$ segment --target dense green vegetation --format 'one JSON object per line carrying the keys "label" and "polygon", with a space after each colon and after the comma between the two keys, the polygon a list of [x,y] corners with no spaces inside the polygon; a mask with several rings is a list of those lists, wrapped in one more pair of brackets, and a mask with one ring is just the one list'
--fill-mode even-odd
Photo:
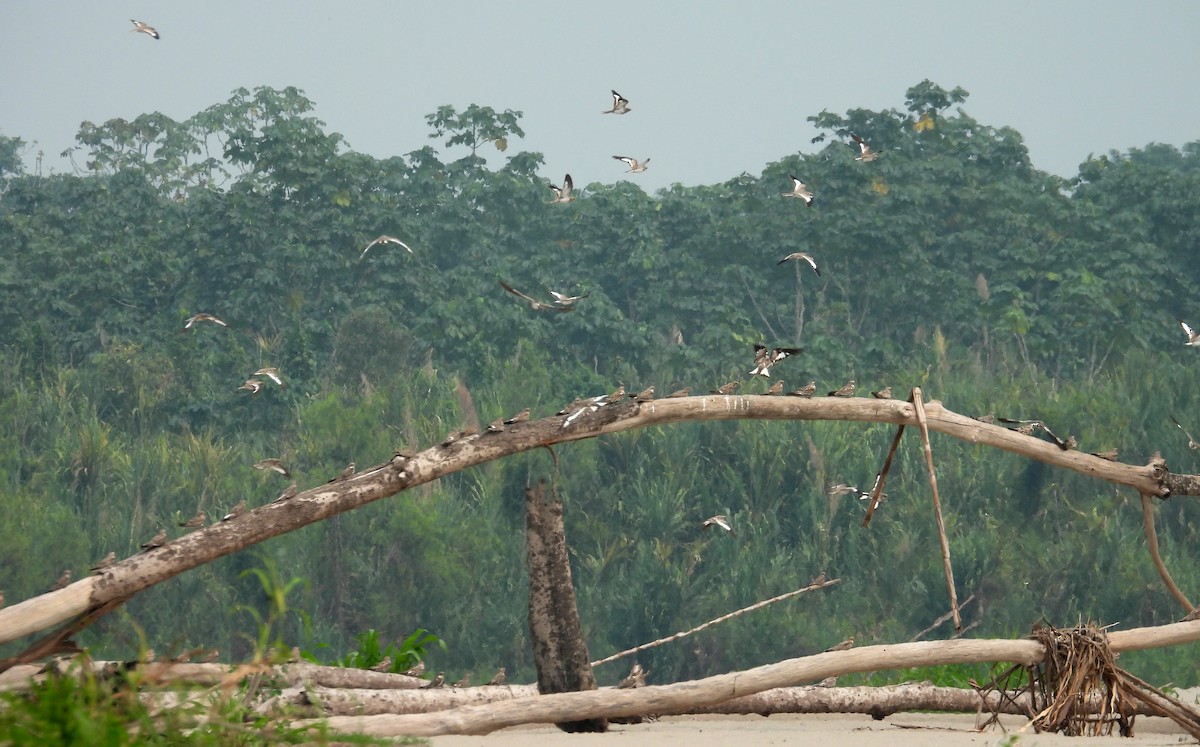
{"label": "dense green vegetation", "polygon": [[[749,370],[752,342],[807,347],[773,371],[791,384],[921,387],[959,412],[1043,418],[1091,452],[1116,447],[1133,463],[1160,449],[1177,472],[1198,468],[1168,413],[1188,423],[1200,391],[1176,318],[1200,319],[1190,293],[1200,282],[1200,144],[1157,146],[1091,159],[1068,181],[1034,170],[1017,131],[978,123],[959,108],[967,93],[924,82],[907,91],[906,109],[814,115],[828,142],[722,184],[645,193],[630,181],[587,185],[576,203],[551,205],[538,153],[519,151],[520,113],[444,107],[428,118],[439,145],[380,160],[354,152],[310,114],[311,104],[296,89],[243,91],[181,123],[157,113],[81,127],[75,176],[24,173],[19,139],[0,136],[0,586],[10,603],[44,591],[66,566],[78,575],[109,550],[128,555],[157,530],[205,510],[211,518],[243,497],[259,506],[287,484],[250,466],[268,455],[284,458],[303,487],[327,480],[349,462],[377,464],[401,447],[427,447],[463,424],[531,408],[545,416],[575,398],[625,386],[707,390]],[[889,443],[890,428],[857,424],[732,422],[657,429],[572,445],[557,450],[581,614],[595,656],[644,642],[805,584],[820,571],[845,580],[839,588],[752,614],[642,658],[658,682],[814,652],[853,633],[859,642],[906,640],[945,610],[946,596],[919,447],[902,447],[883,510],[864,531],[859,501],[826,494],[831,482],[870,483]],[[291,588],[283,639],[331,660],[371,628],[386,646],[423,627],[448,644],[428,651],[431,669],[483,679],[501,664],[517,679],[532,677],[524,600],[522,486],[553,471],[548,455],[537,452],[462,473],[196,570],[147,593],[81,637],[104,658],[136,650],[139,628],[160,651],[208,644],[235,658],[250,653],[264,586],[244,570],[267,567],[307,582]],[[934,444],[960,594],[980,596],[978,635],[1021,636],[1039,616],[1063,625],[1082,617],[1134,627],[1179,617],[1145,554],[1137,496],[1012,456],[937,437]],[[1200,596],[1198,508],[1184,498],[1158,506],[1163,556],[1183,588]],[[590,294],[572,314],[536,314],[498,287],[501,278],[535,297],[551,289]],[[1121,662],[1148,678],[1196,681],[1190,660],[1175,653],[1131,656]],[[236,388],[259,366],[279,366],[288,385],[253,396]],[[877,162],[857,163],[847,140],[853,130],[886,152]],[[814,188],[815,206],[781,198],[792,173]],[[737,536],[700,531],[700,521],[717,512],[731,515]],[[776,261],[796,249],[814,253],[822,275]],[[203,310],[230,322],[180,331],[186,318]],[[381,232],[402,238],[415,253],[389,246],[361,249]],[[505,160],[494,170],[481,154],[496,147]],[[598,672],[605,683],[624,673],[618,663]]]}

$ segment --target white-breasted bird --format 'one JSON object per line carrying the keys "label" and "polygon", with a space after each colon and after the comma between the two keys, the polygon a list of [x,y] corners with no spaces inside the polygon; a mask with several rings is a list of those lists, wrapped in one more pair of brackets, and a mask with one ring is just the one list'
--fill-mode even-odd
{"label": "white-breasted bird", "polygon": [[789,175],[793,182],[793,189],[789,192],[781,192],[782,196],[802,199],[806,205],[811,207],[814,201],[814,196],[811,190],[799,179],[793,175]]}
{"label": "white-breasted bird", "polygon": [[620,156],[614,155],[613,158],[621,161],[630,167],[626,173],[641,173],[647,170],[648,164],[651,159],[647,157],[643,162],[628,156]]}
{"label": "white-breasted bird", "polygon": [[207,321],[223,327],[229,326],[226,322],[211,314],[202,312],[194,315],[185,320],[185,324],[182,330],[187,330],[197,323]]}
{"label": "white-breasted bird", "polygon": [[615,90],[610,90],[613,98],[613,105],[611,109],[602,112],[602,113],[625,114],[630,111],[629,105],[629,101],[623,97]]}
{"label": "white-breasted bird", "polygon": [[499,281],[500,286],[508,292],[524,300],[534,311],[543,311],[568,312],[574,310],[573,306],[574,300],[570,303],[563,303],[559,302],[551,303],[546,303],[535,299],[514,288],[503,281]]}
{"label": "white-breasted bird", "polygon": [[406,249],[411,255],[414,251],[405,243],[399,239],[388,235],[384,234],[369,242],[360,254],[360,260],[373,247],[382,244],[394,244]]}
{"label": "white-breasted bird", "polygon": [[155,28],[143,22],[137,20],[131,19],[131,23],[134,23],[134,28],[130,29],[131,32],[137,32],[144,33],[156,40],[160,40],[160,35]]}
{"label": "white-breasted bird", "polygon": [[555,193],[555,199],[550,202],[555,203],[566,203],[574,200],[573,189],[573,181],[569,173],[564,176],[562,187],[551,184],[547,185]]}
{"label": "white-breasted bird", "polygon": [[803,352],[804,348],[780,348],[768,349],[765,345],[755,344],[754,366],[749,373],[753,376],[770,377],[769,370],[771,366],[789,356]]}
{"label": "white-breasted bird", "polygon": [[854,159],[859,161],[866,162],[876,160],[883,151],[874,149],[860,136],[851,132],[850,137],[856,143],[861,153]]}
{"label": "white-breasted bird", "polygon": [[814,258],[809,254],[805,252],[793,252],[777,262],[777,264],[782,264],[790,260],[802,260],[808,263],[817,276],[820,276],[820,272]]}
{"label": "white-breasted bird", "polygon": [[1200,335],[1184,321],[1178,320],[1183,330],[1187,337],[1187,341],[1183,344],[1187,346],[1200,346]]}

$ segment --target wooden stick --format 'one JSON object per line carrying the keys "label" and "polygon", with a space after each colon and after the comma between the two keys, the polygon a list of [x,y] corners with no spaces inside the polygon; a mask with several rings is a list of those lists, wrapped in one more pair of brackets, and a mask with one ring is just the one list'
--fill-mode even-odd
{"label": "wooden stick", "polygon": [[932,499],[949,595],[955,630],[961,632],[962,626],[950,555],[949,545],[945,530],[929,436],[927,421],[920,387],[913,387],[911,397],[921,435],[932,494]]}
{"label": "wooden stick", "polygon": [[885,481],[905,428],[902,422],[898,427],[883,465],[877,477],[869,499],[867,510],[862,523],[862,527],[867,527],[876,509],[880,504]]}
{"label": "wooden stick", "polygon": [[769,605],[807,592],[821,589],[841,583],[839,578],[825,581],[815,581],[806,586],[751,605],[709,621],[686,631],[679,632],[672,635],[619,652],[599,660],[590,663],[594,667],[612,661],[689,636],[707,628]]}
{"label": "wooden stick", "polygon": [[1160,556],[1153,514],[1152,497],[1145,493],[1141,493],[1143,522],[1149,551],[1155,566],[1168,590],[1171,594],[1190,614],[1196,609],[1174,582]]}

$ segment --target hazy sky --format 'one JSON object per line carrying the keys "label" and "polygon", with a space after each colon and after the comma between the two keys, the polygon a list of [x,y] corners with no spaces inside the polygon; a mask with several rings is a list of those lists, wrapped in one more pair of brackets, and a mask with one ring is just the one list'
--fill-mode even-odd
{"label": "hazy sky", "polygon": [[[463,109],[471,103],[521,111],[527,137],[512,147],[544,153],[548,181],[570,170],[577,185],[631,178],[651,190],[676,182],[714,184],[799,151],[814,152],[809,115],[852,108],[903,109],[905,89],[927,78],[948,89],[961,85],[971,94],[963,109],[984,124],[1013,127],[1024,135],[1036,167],[1071,176],[1086,156],[1162,142],[1178,145],[1200,138],[1200,96],[1192,78],[1200,68],[1200,1],[1143,3],[1096,1],[910,2],[859,0],[853,3],[763,2],[405,2],[122,2],[9,0],[0,4],[0,133],[34,142],[54,171],[70,168],[57,155],[72,145],[80,122],[160,112],[179,120],[227,99],[234,88],[297,86],[316,103],[316,115],[357,150],[379,157],[403,154],[433,143],[423,116],[446,103]],[[653,158],[649,172],[625,177],[615,154]],[[613,87],[631,100],[631,114],[604,115]],[[162,40],[127,32],[132,17],[158,27]]]}

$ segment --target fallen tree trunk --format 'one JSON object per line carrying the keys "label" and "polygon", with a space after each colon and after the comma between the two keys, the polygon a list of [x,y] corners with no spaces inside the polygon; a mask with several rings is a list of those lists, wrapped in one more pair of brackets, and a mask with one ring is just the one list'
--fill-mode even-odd
{"label": "fallen tree trunk", "polygon": [[[435,736],[449,734],[484,734],[518,724],[556,722],[587,718],[604,718],[693,712],[725,702],[779,688],[851,673],[962,663],[1011,662],[1027,666],[1043,660],[1043,645],[1029,640],[959,640],[866,646],[843,651],[829,652],[687,682],[633,689],[612,689],[531,697],[485,705],[471,706],[440,713],[329,718],[327,722],[333,731],[365,733],[374,736]],[[1140,650],[1200,641],[1200,620],[1153,627],[1113,632],[1108,635],[1109,648],[1114,652]]]}
{"label": "fallen tree trunk", "polygon": [[[485,433],[460,439],[447,447],[434,446],[411,457],[397,455],[394,459],[346,479],[314,487],[289,500],[263,505],[233,520],[215,523],[133,556],[61,589],[0,609],[0,643],[6,643],[116,603],[183,572],[280,535],[476,465],[535,448],[632,429],[681,422],[746,419],[833,420],[916,425],[913,404],[904,401],[857,398],[817,398],[712,395],[606,406],[576,419],[565,428],[566,415],[509,425],[502,433]],[[1200,494],[1200,478],[1170,475],[1161,463],[1137,466],[1108,461],[1080,451],[1065,451],[1046,441],[954,413],[933,400],[925,405],[928,428],[968,442],[989,445],[1159,497],[1175,494]],[[0,671],[22,660],[20,656],[0,662]]]}

